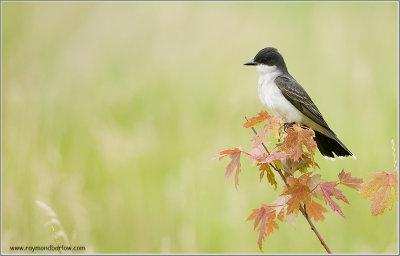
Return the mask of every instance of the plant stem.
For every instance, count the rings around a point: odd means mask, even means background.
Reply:
[[[311,228],[314,232],[319,240],[322,246],[324,247],[328,254],[332,254],[332,253],[328,246],[325,242],[321,236],[313,223],[309,217],[304,207],[301,205],[299,208],[300,211],[306,219],[309,224]],[[288,189],[290,186],[287,181],[286,177],[283,175],[282,170],[278,168],[275,164],[270,163],[270,165],[281,177]],[[270,154],[269,151],[263,142],[261,143],[267,153]],[[258,136],[258,134],[254,128],[255,127],[251,127],[255,135]],[[247,117],[245,117],[246,121],[248,121]]]

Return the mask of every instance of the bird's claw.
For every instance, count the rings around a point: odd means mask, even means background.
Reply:
[[[287,129],[291,127],[295,124],[295,122],[292,122],[288,123],[284,123],[284,131],[286,132]]]

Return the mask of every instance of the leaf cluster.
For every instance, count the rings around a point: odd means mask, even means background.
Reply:
[[[350,172],[341,171],[338,175],[338,181],[326,181],[321,179],[321,175],[316,173],[319,166],[313,159],[316,152],[316,143],[313,138],[315,135],[313,130],[307,127],[299,126],[292,126],[285,130],[280,118],[271,115],[266,111],[260,111],[257,116],[250,118],[242,127],[253,129],[256,134],[251,140],[253,144],[250,150],[246,151],[241,147],[221,151],[217,158],[221,159],[228,156],[232,159],[226,168],[225,177],[226,182],[235,170],[235,187],[238,188],[241,169],[241,156],[243,155],[251,159],[258,168],[260,182],[266,177],[267,182],[277,189],[278,185],[274,173],[283,171],[285,175],[281,176],[284,180],[285,184],[280,195],[270,205],[262,204],[259,208],[253,209],[247,220],[254,220],[254,228],[259,232],[258,245],[261,251],[263,241],[275,230],[279,229],[278,221],[293,224],[300,210],[304,209],[306,218],[313,219],[317,222],[325,219],[324,213],[330,209],[341,216],[345,217],[338,202],[350,203],[338,185],[346,186],[360,192],[361,196],[373,201],[371,208],[372,215],[382,214],[385,208],[392,209],[394,196],[397,201],[398,174],[396,170],[391,174],[384,172],[372,173],[373,180],[365,182],[360,178],[352,176]],[[274,142],[276,146],[269,151],[266,146]],[[255,130],[256,125],[262,130],[257,134]],[[395,192],[392,196],[392,188]]]

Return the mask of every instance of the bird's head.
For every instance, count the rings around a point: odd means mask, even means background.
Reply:
[[[254,59],[248,62],[244,63],[244,65],[258,66],[262,66],[262,65],[271,67],[275,67],[282,71],[282,72],[286,73],[287,71],[286,65],[282,56],[278,51],[276,48],[270,47],[268,47],[263,49],[258,52]]]

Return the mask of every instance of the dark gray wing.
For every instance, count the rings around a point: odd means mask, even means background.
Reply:
[[[281,75],[276,78],[275,81],[276,84],[281,91],[285,98],[290,102],[302,113],[316,123],[327,129],[331,131],[328,125],[325,121],[322,115],[311,99],[307,93],[297,81],[288,75]]]

